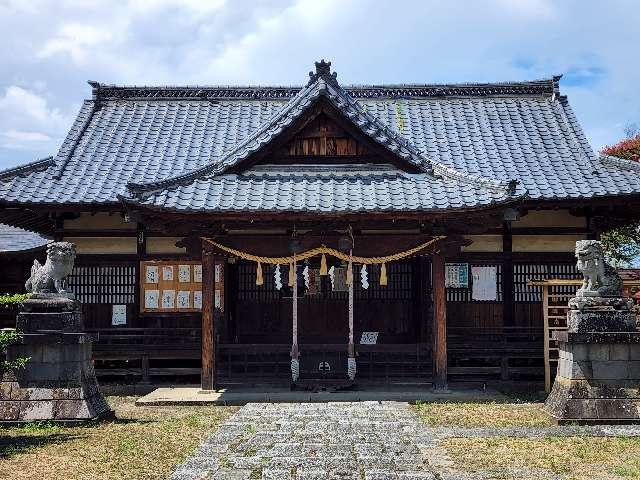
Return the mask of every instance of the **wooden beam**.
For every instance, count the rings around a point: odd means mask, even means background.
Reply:
[[[505,221],[503,225],[502,281],[503,305],[503,326],[513,326],[515,322],[513,270],[512,243],[512,235],[511,222]]]
[[[433,284],[432,288],[434,308],[432,337],[433,345],[433,386],[435,390],[443,390],[447,389],[447,344],[446,321],[446,302],[445,279],[445,259],[443,253],[438,253],[432,256],[432,270]]]
[[[215,354],[214,331],[214,305],[215,259],[214,255],[203,248],[202,261],[202,345],[201,353],[202,357],[201,384],[202,390],[211,390],[215,389]]]

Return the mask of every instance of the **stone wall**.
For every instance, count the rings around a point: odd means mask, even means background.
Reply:
[[[560,357],[556,379],[551,393],[546,403],[546,409],[552,415],[563,422],[580,422],[615,423],[640,420],[640,332],[596,332],[584,333],[556,332],[554,336],[559,342]]]

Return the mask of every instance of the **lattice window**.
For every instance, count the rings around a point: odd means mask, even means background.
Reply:
[[[539,264],[530,264],[514,263],[513,267],[514,283],[514,300],[517,302],[542,302],[542,287],[528,285],[529,280],[564,279],[571,279],[580,278],[580,275],[576,268],[575,263]],[[559,287],[553,287],[558,289],[556,293],[561,294],[571,294],[575,293],[575,288],[570,286],[561,286]]]
[[[135,293],[137,285],[136,278],[136,269],[134,265],[120,265],[118,266],[75,266],[72,273],[69,277],[69,287],[76,294],[76,298],[82,303],[89,304],[135,304]]]
[[[253,262],[238,262],[237,266],[238,272],[238,299],[242,300],[265,301],[278,300],[283,292],[287,289],[289,271],[289,267],[285,265],[280,265],[281,276],[283,287],[279,292],[275,287],[274,275],[275,265],[262,264],[263,285],[259,286],[255,284],[256,278],[256,270],[257,264]],[[299,277],[297,282],[301,282],[301,277]]]
[[[361,265],[354,264],[353,268],[354,284],[354,296],[355,300],[378,299],[397,299],[410,300],[412,296],[412,266],[410,262],[394,262],[386,265],[387,270],[388,286],[379,286],[380,265],[370,265],[367,268],[370,287],[366,290],[361,287]],[[280,266],[283,288],[279,291],[275,288],[274,275],[275,266],[262,264],[262,268],[264,285],[259,286],[255,285],[256,271],[256,264],[252,262],[238,262],[238,300],[267,301],[277,300],[283,297],[287,298],[292,295],[288,283],[289,268],[286,264]],[[348,299],[348,292],[332,291],[329,276],[319,279],[322,283],[321,293],[322,298],[333,299]],[[300,299],[304,297],[304,279],[302,275],[304,264],[299,264],[298,269],[298,282]]]

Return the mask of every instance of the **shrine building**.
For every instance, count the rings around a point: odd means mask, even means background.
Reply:
[[[82,304],[86,328],[99,338],[93,349],[96,370],[102,377],[130,376],[136,381],[155,382],[179,374],[199,376],[204,390],[232,384],[389,384],[446,387],[448,382],[501,382],[540,381],[543,375],[549,325],[544,326],[541,289],[529,281],[578,277],[573,252],[576,240],[596,238],[604,229],[631,221],[640,209],[640,164],[594,153],[555,77],[536,81],[483,84],[344,86],[325,60],[316,63],[303,87],[121,86],[89,82],[92,90],[56,155],[0,173],[0,222],[75,244],[79,255],[69,284]]]

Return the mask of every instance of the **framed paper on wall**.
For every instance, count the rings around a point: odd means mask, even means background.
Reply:
[[[196,312],[201,310],[202,304],[202,267],[200,262],[196,261],[174,260],[176,261],[144,261],[140,263],[140,270],[141,274],[140,283],[141,293],[140,312]]]

